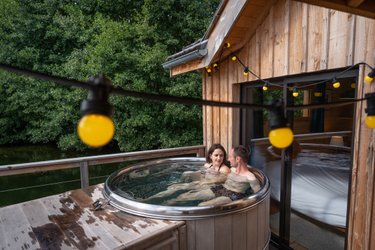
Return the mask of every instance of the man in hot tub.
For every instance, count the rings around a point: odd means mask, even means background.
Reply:
[[[249,169],[250,166],[246,165],[249,159],[250,154],[248,149],[242,145],[235,147],[230,150],[228,159],[230,163],[231,167],[231,172],[228,176],[224,184],[211,187],[211,191],[215,194],[215,198],[198,204],[201,206],[223,204],[232,201],[240,199],[248,196],[260,190],[260,186],[259,181],[255,176]]]

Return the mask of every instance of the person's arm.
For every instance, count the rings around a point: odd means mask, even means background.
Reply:
[[[247,177],[249,181],[251,187],[254,192],[255,193],[259,191],[260,189],[260,185],[259,181],[255,176],[253,173],[249,172],[248,177]]]
[[[224,165],[223,164],[220,168],[220,173],[222,173],[228,175],[231,171],[231,170],[228,166]]]

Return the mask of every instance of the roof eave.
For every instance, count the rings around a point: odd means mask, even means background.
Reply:
[[[174,58],[162,64],[163,68],[166,69],[172,69],[172,68],[186,63],[193,60],[201,58],[207,55],[208,51],[205,47],[204,49],[200,49],[194,50],[186,54],[182,54],[181,56],[177,57]]]

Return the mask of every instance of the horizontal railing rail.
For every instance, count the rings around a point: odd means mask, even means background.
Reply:
[[[352,131],[338,131],[336,132],[326,132],[318,133],[300,134],[294,135],[294,139],[299,140],[305,140],[318,139],[322,139],[329,138],[333,136],[350,136],[352,135]],[[251,139],[251,143],[254,145],[256,145],[269,144],[269,140],[268,137],[263,137],[265,138],[261,138]]]
[[[103,155],[82,157],[65,159],[54,160],[37,162],[16,164],[4,165],[0,165],[0,176],[6,176],[22,174],[42,172],[74,168],[80,168],[81,172],[81,186],[85,187],[89,185],[89,178],[88,169],[92,166],[113,163],[119,163],[128,161],[152,159],[158,158],[179,156],[184,155],[194,154],[198,157],[203,157],[205,154],[205,145],[199,145],[197,146],[192,146],[173,148],[140,151]]]

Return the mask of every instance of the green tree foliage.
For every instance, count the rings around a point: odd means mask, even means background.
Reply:
[[[110,1],[98,0],[2,0],[0,4],[0,62],[78,80],[86,81],[90,75],[104,73],[112,80],[113,84],[131,90],[201,98],[201,77],[196,73],[187,74],[173,78],[161,66],[167,56],[179,51],[185,46],[202,37],[211,19],[219,1],[199,0],[155,0],[133,1],[114,0]],[[86,95],[85,91],[80,89],[58,86],[52,83],[41,81],[0,71],[1,80],[0,89],[0,133],[0,144],[25,143],[57,143],[60,148],[81,150],[86,149],[77,138],[75,127],[79,119],[79,105]],[[127,97],[111,96],[110,101],[115,107],[114,121],[116,125],[115,139],[122,150],[138,150],[200,144],[202,139],[202,128],[201,107],[143,100]]]

